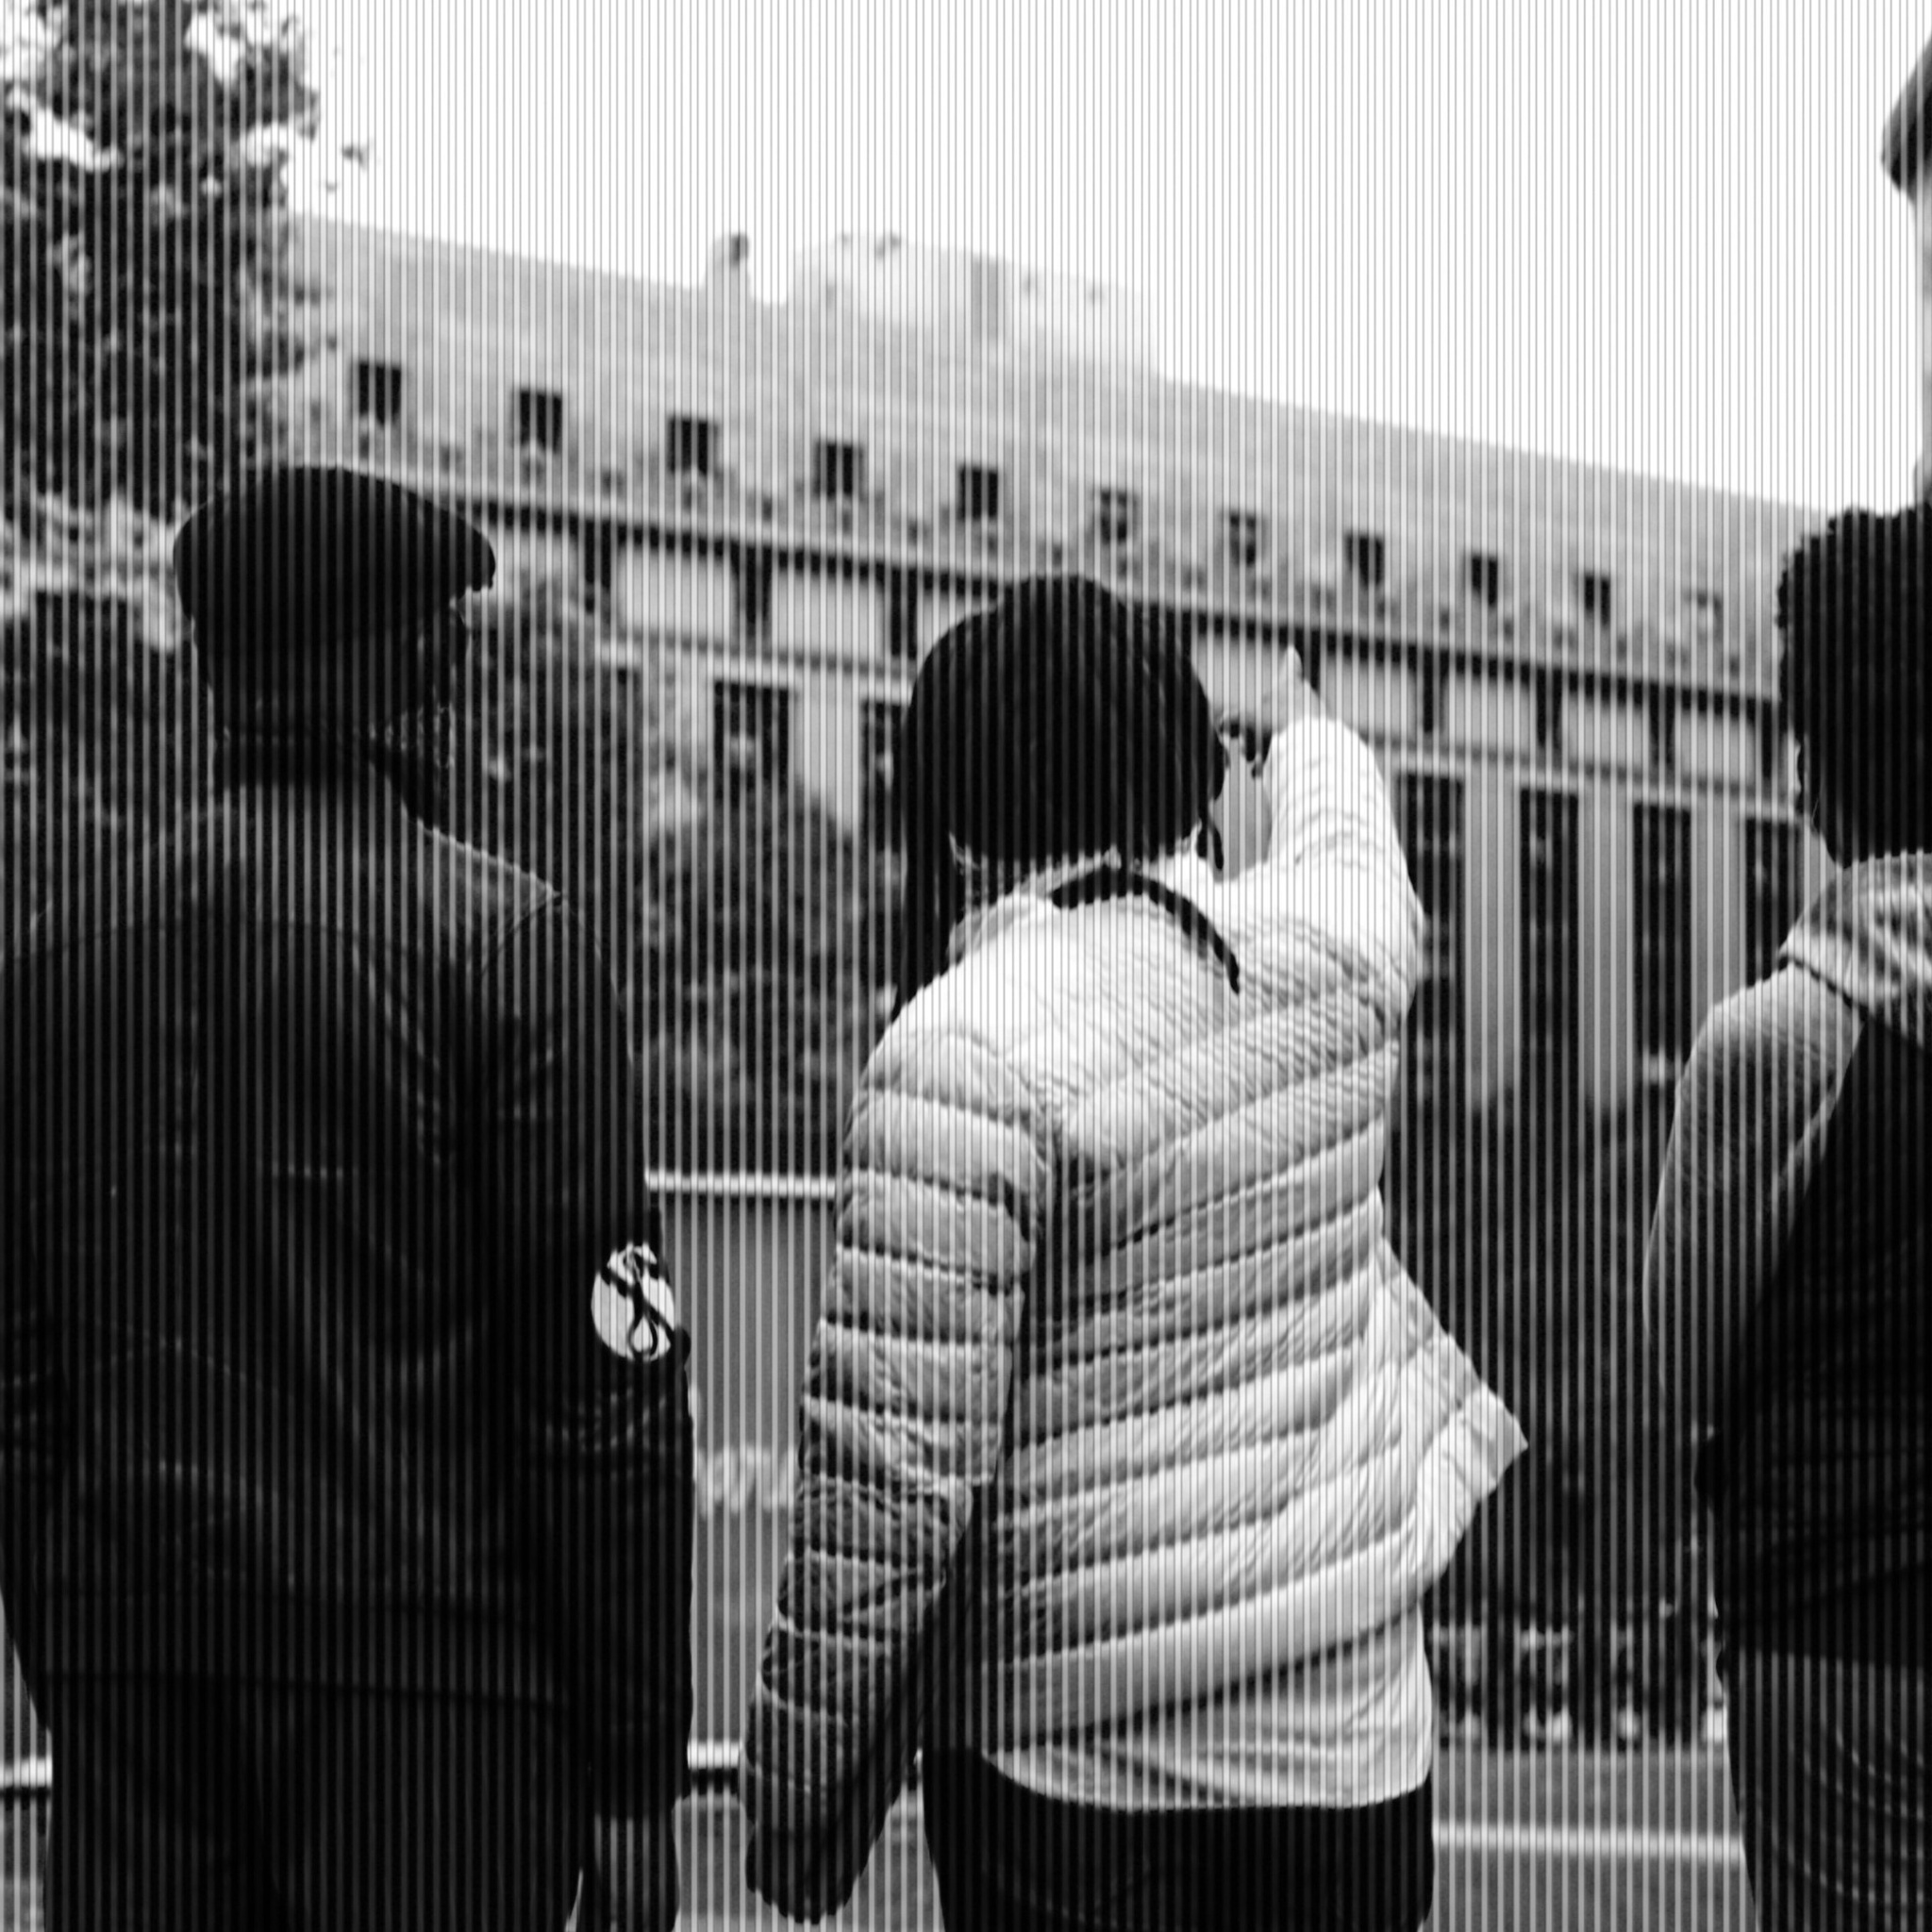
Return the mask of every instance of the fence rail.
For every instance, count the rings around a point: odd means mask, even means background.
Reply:
[[[710,1655],[700,1674],[691,1773],[699,1787],[727,1785],[736,1774],[736,1731],[756,1680],[759,1650],[786,1545],[795,1395],[810,1325],[809,1298],[830,1263],[837,1181],[833,1176],[656,1170],[648,1177],[662,1208],[692,1332],[733,1338],[694,1366],[693,1396],[700,1414],[695,1588],[713,1623]],[[1441,1743],[1542,1753],[1558,1764],[1578,1751],[1641,1752],[1655,1745],[1709,1745],[1723,1737],[1723,1708],[1708,1616],[1672,1620],[1668,1637],[1659,1604],[1608,1616],[1587,1649],[1563,1621],[1496,1610],[1430,1621],[1430,1662]],[[47,1732],[35,1723],[17,1674],[0,1666],[0,1809],[45,1805],[56,1777]]]

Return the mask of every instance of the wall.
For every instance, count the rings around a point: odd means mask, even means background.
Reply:
[[[770,641],[774,652],[832,655],[862,663],[883,658],[887,649],[885,599],[876,582],[821,569],[800,570],[781,567],[774,571],[771,593]]]
[[[1324,662],[1319,673],[1322,696],[1338,717],[1366,736],[1400,741],[1415,738],[1419,722],[1413,675],[1405,667],[1343,656]]]
[[[613,564],[612,602],[619,623],[627,629],[658,632],[710,643],[726,644],[737,631],[736,580],[729,563],[722,559],[628,544],[620,547]]]
[[[1444,743],[1457,749],[1524,756],[1535,753],[1537,741],[1536,695],[1527,679],[1506,672],[1453,673],[1444,677],[1441,693],[1438,735]]]

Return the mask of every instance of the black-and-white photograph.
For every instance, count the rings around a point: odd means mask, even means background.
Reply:
[[[0,1932],[663,1932],[820,1924],[885,1932],[1886,1932],[1932,1924],[1932,5],[1927,0],[0,0]]]

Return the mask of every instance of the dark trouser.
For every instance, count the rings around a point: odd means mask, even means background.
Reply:
[[[1729,1757],[1753,1898],[1761,1932],[1932,1926],[1932,1670],[1728,1647],[1722,1667],[1727,1690]]]
[[[924,1826],[948,1932],[1181,1932],[1181,1928],[1285,1927],[1312,1932],[1414,1932],[1429,1915],[1435,1879],[1431,1783],[1391,1802],[1348,1810],[1276,1809],[1114,1812],[1066,1805],[1030,1793],[971,1754],[927,1754],[924,1774]]]
[[[536,1708],[477,1700],[152,1679],[62,1681],[50,1699],[56,1783],[49,1839],[46,1904],[48,1932],[287,1932],[343,1928],[558,1929],[571,1911],[586,1833],[578,1804],[575,1757],[562,1719]]]

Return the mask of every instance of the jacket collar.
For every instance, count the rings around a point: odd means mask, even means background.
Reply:
[[[952,840],[953,858],[964,886],[965,906],[948,941],[947,964],[954,965],[1005,933],[1051,909],[1051,896],[1056,891],[1103,865],[1141,872],[1199,902],[1203,886],[1214,883],[1211,869],[1194,854],[1192,834],[1170,854],[1142,861],[1126,861],[1116,847],[1037,863],[993,860],[973,853]]]
[[[1784,957],[1820,979],[1856,1008],[1875,1018],[1923,1046],[1932,1046],[1932,854],[1901,854],[1853,864],[1839,872],[1819,893],[1785,943]]]

